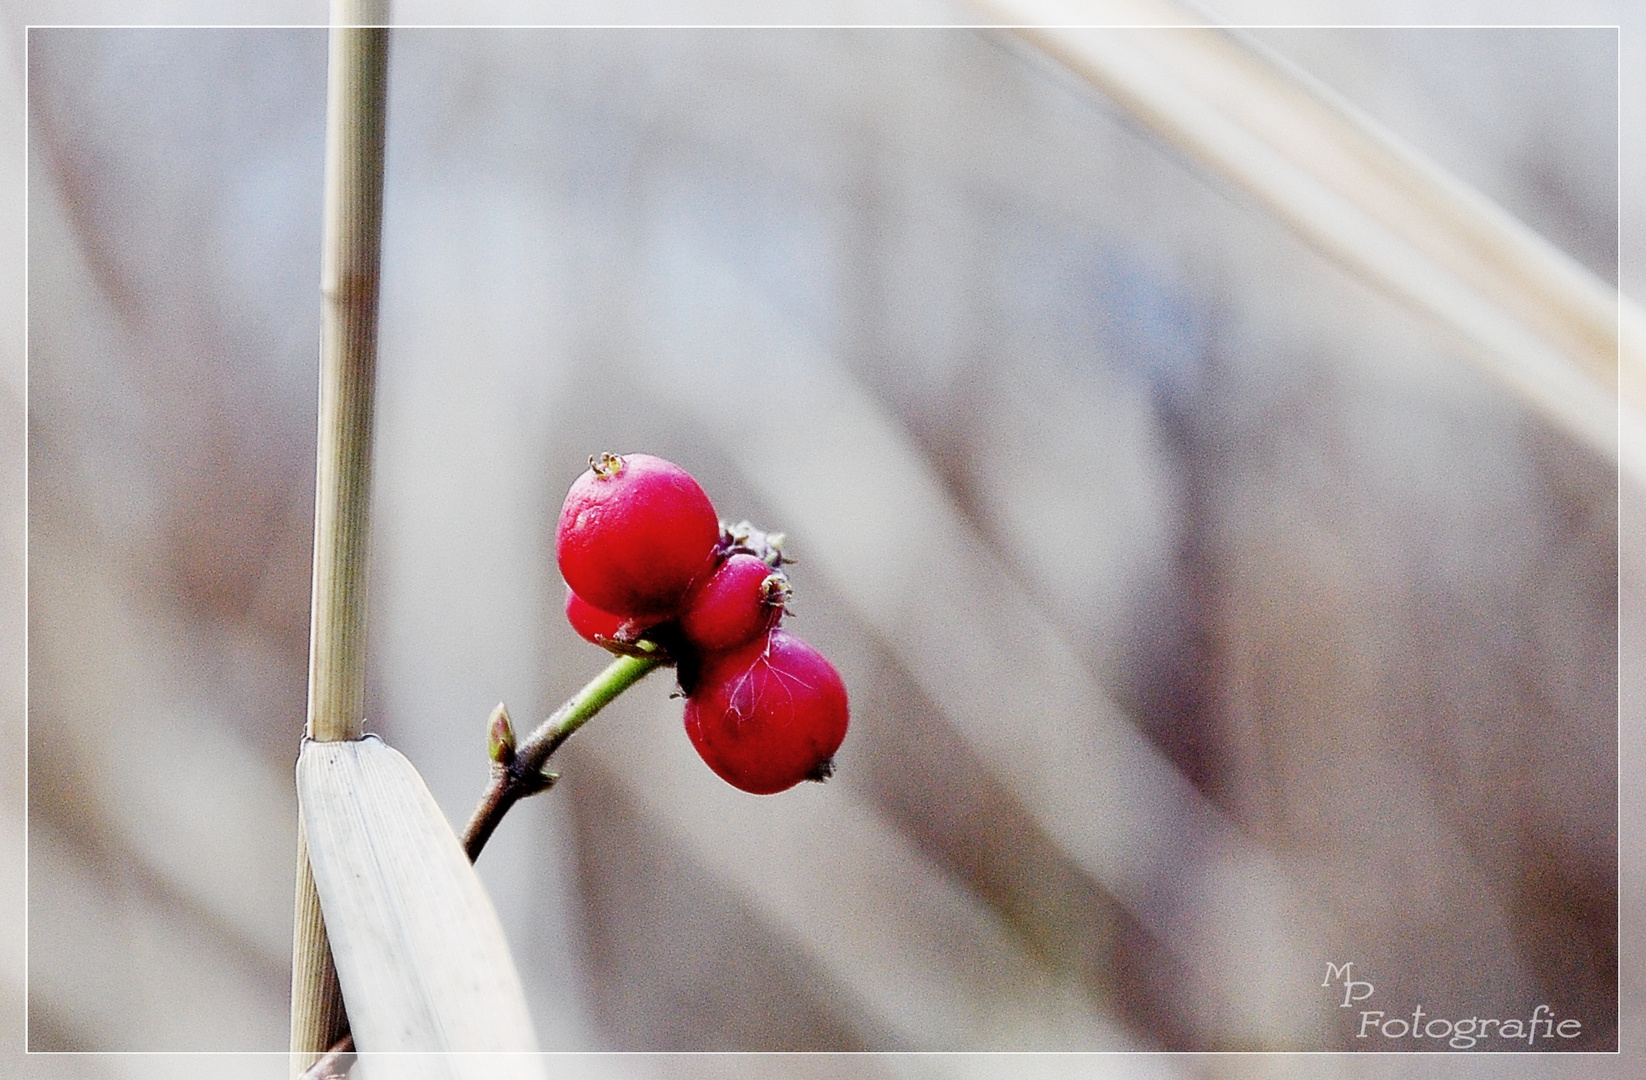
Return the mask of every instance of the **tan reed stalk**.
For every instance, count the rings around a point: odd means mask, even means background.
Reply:
[[[333,0],[331,8],[323,218],[321,365],[307,737],[323,742],[360,738],[364,705],[365,583],[377,321],[386,95],[388,16],[386,0]],[[300,827],[293,955],[291,1052],[293,1077],[344,1033],[347,1021],[314,885],[304,833]]]

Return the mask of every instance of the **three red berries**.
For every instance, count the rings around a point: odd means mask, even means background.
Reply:
[[[586,639],[619,653],[661,648],[677,663],[686,697],[685,727],[692,744],[710,768],[732,785],[755,794],[776,793],[807,779],[825,780],[848,725],[847,695],[840,676],[820,652],[778,627],[790,594],[778,534],[767,535],[745,524],[724,527],[698,482],[676,464],[645,454],[600,454],[572,486],[563,505],[556,532],[557,559],[568,588],[566,611],[571,626]]]

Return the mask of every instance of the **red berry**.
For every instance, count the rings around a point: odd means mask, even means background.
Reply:
[[[726,558],[712,574],[700,580],[689,593],[679,623],[681,632],[690,643],[705,653],[728,650],[751,640],[773,626],[781,615],[790,591],[786,577],[755,555],[738,551]]]
[[[782,791],[806,779],[823,779],[832,772],[832,757],[844,738],[849,721],[846,688],[832,665],[815,649],[779,628],[736,649],[708,655],[685,707],[685,727],[691,742],[711,769],[733,786],[758,795]]]
[[[599,610],[627,618],[674,615],[695,579],[710,570],[719,538],[719,522],[713,506],[697,482],[677,465],[647,454],[620,456],[606,454],[591,458],[591,469],[572,484],[562,509],[556,533],[557,558],[562,575],[572,591]]]
[[[568,587],[565,611],[568,622],[579,635],[592,643],[610,648],[612,644],[633,644],[645,631],[658,622],[657,618],[628,619],[600,610],[584,600]]]

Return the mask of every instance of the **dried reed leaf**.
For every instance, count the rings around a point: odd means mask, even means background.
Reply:
[[[404,757],[372,735],[360,740],[305,743],[297,765],[297,788],[314,877],[364,1075],[540,1077],[535,1038],[522,987],[494,908],[457,839],[418,773]],[[407,1055],[405,1051],[463,1051],[472,1053]]]

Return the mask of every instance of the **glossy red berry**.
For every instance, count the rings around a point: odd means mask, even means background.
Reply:
[[[591,458],[591,468],[573,484],[564,502],[556,532],[556,551],[561,574],[574,593],[599,610],[625,618],[674,616],[693,582],[711,569],[720,534],[716,511],[699,485],[686,471],[668,461],[645,454],[617,455],[605,454]]]
[[[753,554],[738,552],[729,556],[708,576],[700,580],[689,593],[679,620],[680,630],[687,641],[704,653],[724,651],[748,642],[773,626],[781,616],[791,590],[784,575]]]
[[[565,609],[568,622],[575,631],[587,641],[610,649],[614,645],[630,645],[660,620],[655,617],[628,619],[597,609],[568,588]]]
[[[685,708],[685,728],[693,745],[712,770],[735,787],[758,795],[782,791],[806,779],[825,779],[832,771],[832,758],[844,738],[849,723],[846,687],[835,669],[817,650],[779,628],[736,649],[707,655]]]

